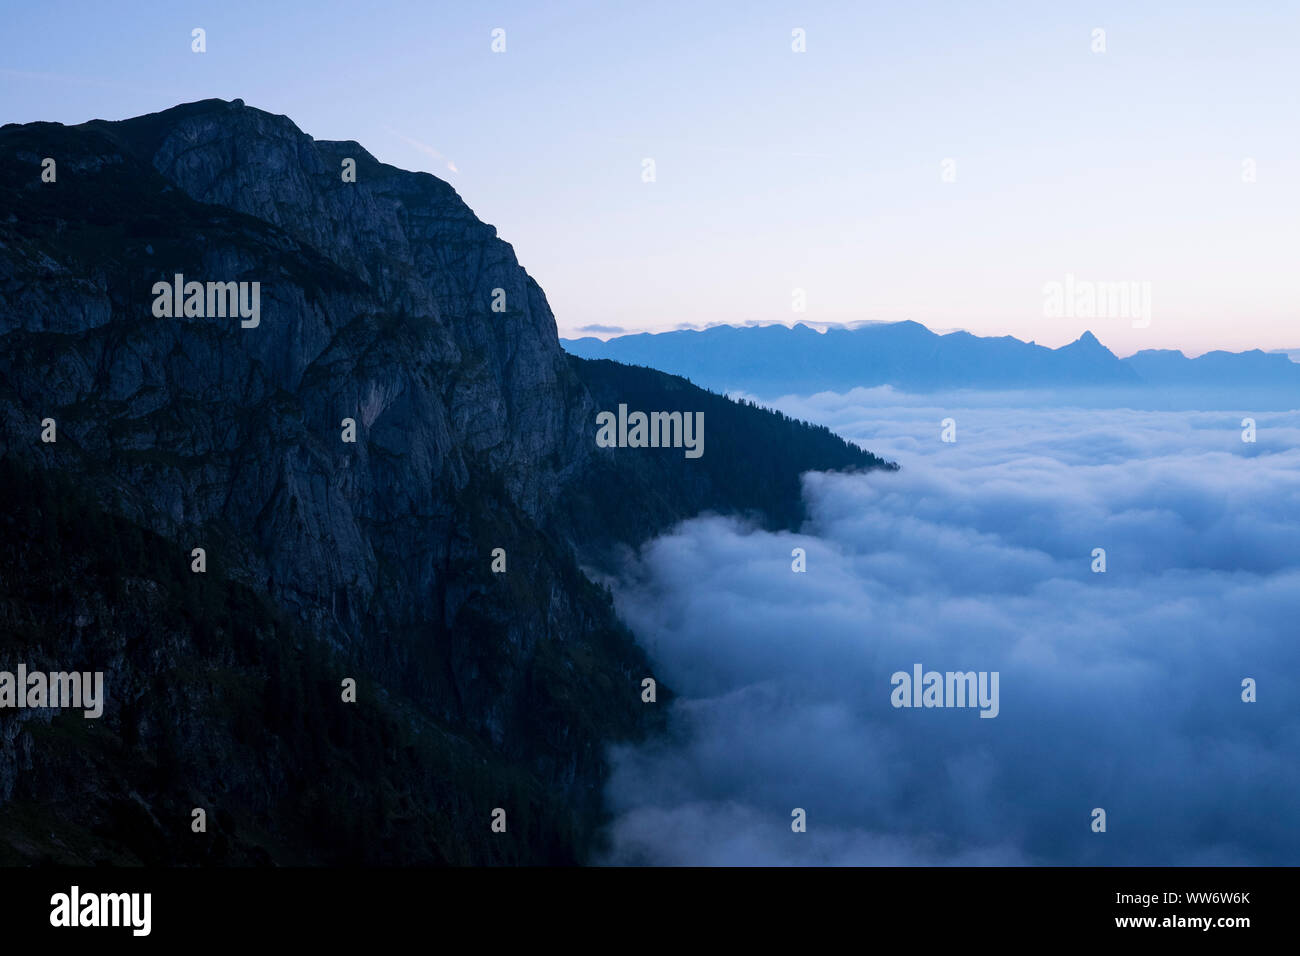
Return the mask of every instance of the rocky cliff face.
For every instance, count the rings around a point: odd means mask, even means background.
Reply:
[[[430,175],[403,171],[380,164],[356,142],[315,142],[287,119],[234,103],[209,102],[115,124],[95,124],[195,200],[234,209],[272,224],[360,280],[386,308],[417,323],[427,337],[425,362],[436,372],[447,428],[457,447],[482,455],[490,466],[505,473],[510,494],[535,515],[560,463],[569,471],[581,466],[584,444],[571,442],[576,433],[566,416],[587,412],[553,400],[566,364],[557,344],[554,319],[541,289],[520,266],[510,245],[497,237],[495,228],[479,221],[448,184]],[[374,420],[384,416],[398,396],[392,391],[376,391],[357,396]],[[356,182],[344,182],[341,172],[345,158],[356,161]],[[318,356],[310,353],[294,357],[289,368],[305,368]],[[492,312],[494,292],[504,310]],[[559,461],[544,459],[559,449]]]
[[[604,742],[646,731],[638,684],[650,668],[599,590],[577,571],[576,552],[640,539],[701,508],[761,509],[788,522],[800,469],[881,466],[880,460],[834,439],[651,373],[639,386],[643,401],[720,402],[715,417],[794,430],[808,445],[798,456],[773,448],[773,481],[766,490],[737,482],[735,466],[716,457],[691,471],[678,450],[599,449],[593,440],[595,410],[621,397],[619,378],[564,356],[543,291],[444,181],[379,164],[356,143],[315,142],[285,119],[234,102],[206,101],[119,123],[9,125],[0,131],[0,446],[12,498],[43,511],[49,543],[12,543],[8,615],[31,629],[27,641],[0,645],[0,668],[29,652],[64,668],[109,670],[109,706],[93,746],[116,748],[84,806],[68,800],[75,751],[34,744],[21,717],[1,712],[0,801],[12,806],[81,806],[76,833],[21,842],[18,858],[188,859],[163,837],[192,792],[227,793],[228,860],[269,859],[338,860],[313,838],[353,804],[385,822],[387,811],[363,800],[311,803],[317,830],[278,824],[267,793],[292,803],[285,818],[310,813],[295,774],[322,773],[404,794],[417,825],[435,817],[460,835],[417,851],[397,837],[361,837],[347,857],[393,862],[578,859],[597,830]],[[262,650],[231,635],[297,646],[303,658],[272,681],[332,681],[356,673],[374,682],[371,701],[343,705],[338,694],[279,688],[327,725],[344,718],[378,735],[445,735],[457,759],[411,750],[412,766],[380,768],[370,785],[324,751],[302,755],[298,732],[281,727],[253,761],[237,761],[229,724],[266,714],[214,690],[225,678],[254,680]],[[155,282],[260,282],[260,318],[253,328],[230,316],[154,314]],[[205,548],[211,584],[255,609],[257,618],[172,613],[199,576],[189,572],[192,548]],[[116,603],[100,550],[75,532],[88,522],[129,536],[135,590]],[[69,600],[30,614],[33,575],[58,575],[37,552],[46,545],[101,573],[56,586]],[[487,831],[496,793],[517,795],[534,832],[504,856]],[[143,809],[142,835],[113,851],[76,848],[106,838],[125,787]],[[153,767],[145,784],[122,771],[159,744],[168,706],[177,710],[167,772]],[[195,700],[157,691],[185,673]],[[493,549],[505,549],[507,573],[491,572]],[[610,497],[610,482],[638,489],[632,499]],[[41,181],[46,156],[56,161],[55,181]],[[42,441],[44,419],[54,419],[57,441]],[[344,159],[356,160],[356,182],[341,177]],[[356,442],[343,441],[343,419],[355,420]],[[158,551],[142,566],[134,547]],[[201,638],[217,617],[221,638]]]

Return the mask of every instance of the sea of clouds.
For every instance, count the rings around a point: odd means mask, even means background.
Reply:
[[[772,402],[788,413],[823,424],[902,465],[898,473],[805,476],[804,491],[810,518],[799,533],[769,533],[728,518],[698,517],[645,546],[614,587],[618,608],[651,655],[655,676],[674,691],[668,739],[618,751],[606,797],[615,815],[606,862],[676,864],[1300,864],[1300,412],[1254,414],[1249,410],[1182,412],[1049,407],[1035,396],[914,397],[875,388]],[[927,670],[1000,672],[1000,714],[983,720],[976,709],[894,709],[890,676],[917,663]],[[1242,679],[1256,679],[1258,702],[1242,702]],[[956,443],[939,441],[944,418],[956,419]],[[1256,418],[1257,441],[1242,442],[1242,418]],[[807,833],[791,832],[793,809],[807,811]],[[807,573],[792,572],[793,548],[806,550]],[[1092,572],[1094,548],[1106,549],[1106,573]],[[1107,832],[1092,832],[1092,810],[1107,813]]]

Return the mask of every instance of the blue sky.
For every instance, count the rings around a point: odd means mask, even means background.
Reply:
[[[8,4],[0,47],[0,122],[113,120],[215,95],[288,115],[313,137],[358,140],[386,163],[430,171],[450,181],[480,217],[496,225],[547,292],[563,335],[593,324],[640,330],[724,322],[847,322],[912,318],[929,325],[1064,344],[1088,327],[1121,355],[1146,347],[1300,348],[1296,255],[1300,246],[1299,5],[1282,3],[820,4],[773,3],[531,4],[137,2],[125,12],[100,3]],[[1150,282],[1153,320],[1140,330],[1123,318],[1045,318],[1042,287],[1069,274],[1090,282]],[[190,52],[193,27],[207,30],[207,53]],[[506,52],[493,54],[491,30],[506,30]],[[1092,30],[1106,30],[1106,53],[1092,53]],[[790,49],[794,28],[806,30],[806,53]],[[644,158],[655,160],[655,183],[641,181]],[[805,290],[806,313],[791,310],[795,288]],[[1241,181],[1246,159],[1254,160],[1256,182]],[[954,160],[955,182],[942,182],[945,159]]]

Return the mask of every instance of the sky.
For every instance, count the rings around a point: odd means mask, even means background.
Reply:
[[[728,517],[699,516],[645,546],[613,580],[617,608],[651,656],[653,677],[674,691],[667,738],[616,751],[607,796],[615,815],[606,862],[643,864],[1294,865],[1300,852],[1296,791],[1300,786],[1300,647],[1293,638],[1300,596],[1300,413],[1261,414],[1254,443],[1242,442],[1241,413],[987,407],[968,395],[960,407],[883,388],[780,400],[786,413],[823,423],[904,466],[898,472],[805,475],[810,520],[796,533],[769,533]],[[927,670],[999,673],[997,716],[981,718],[979,708],[895,708],[892,675]],[[941,420],[956,418],[955,443],[941,442]],[[806,833],[791,830],[795,808],[806,811]],[[1106,832],[1091,829],[1097,808],[1106,811]],[[806,571],[793,570],[793,549],[804,549]],[[1255,702],[1242,700],[1247,678],[1255,681]]]
[[[562,336],[597,328],[642,331],[721,323],[901,321],[1063,345],[1088,328],[1119,355],[1157,346],[1187,351],[1299,348],[1296,254],[1300,246],[1299,4],[1247,0],[1235,3],[662,3],[188,2],[52,3],[7,5],[0,40],[0,122],[114,120],[208,97],[235,99],[290,118],[316,138],[357,140],[382,161],[440,175],[514,247],[521,262],[546,290]],[[1073,281],[1149,283],[1150,322],[1119,316],[1054,316],[1046,306],[1046,286]],[[191,30],[206,30],[206,53],[191,52]],[[492,52],[495,29],[504,30],[505,52]],[[792,50],[795,29],[804,31],[805,52]],[[1105,52],[1094,52],[1096,28],[1105,31]]]

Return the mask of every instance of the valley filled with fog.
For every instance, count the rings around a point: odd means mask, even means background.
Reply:
[[[614,814],[607,862],[686,864],[1295,864],[1300,858],[1300,708],[1296,708],[1300,659],[1300,412],[1059,407],[1041,393],[910,396],[881,387],[769,402],[786,413],[824,425],[901,465],[899,473],[805,475],[808,520],[798,534],[764,532],[733,518],[697,517],[644,547],[614,585],[617,608],[650,654],[658,680],[674,691],[668,741],[617,750],[607,798]],[[924,669],[1000,673],[1000,709],[994,720],[972,709],[892,707],[890,674]],[[791,832],[794,809],[806,810],[807,832]],[[1093,832],[1093,809],[1106,810],[1106,833]],[[792,571],[794,549],[804,549],[806,572]],[[1242,701],[1247,678],[1256,682],[1257,701]],[[1254,441],[1243,441],[1244,418],[1254,420]],[[1096,549],[1105,549],[1105,572],[1097,571]],[[956,441],[940,440],[947,418]]]

